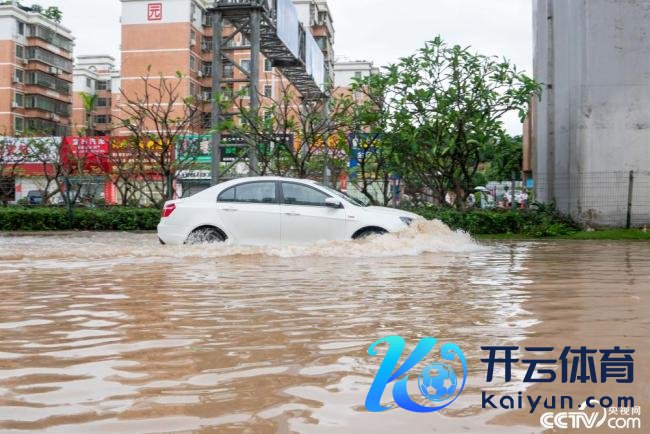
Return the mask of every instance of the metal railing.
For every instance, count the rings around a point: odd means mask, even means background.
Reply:
[[[617,171],[615,172],[588,172],[549,176],[545,174],[536,174],[535,179],[535,199],[541,202],[554,202],[559,210],[569,214],[575,219],[584,224],[596,226],[631,227],[650,226],[650,171]]]

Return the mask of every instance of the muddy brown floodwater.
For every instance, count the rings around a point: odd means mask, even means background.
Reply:
[[[397,235],[354,243],[325,243],[314,246],[267,249],[224,246],[165,247],[151,234],[85,233],[62,235],[0,236],[0,432],[107,433],[168,432],[228,433],[233,432],[365,433],[423,432],[540,432],[539,414],[480,409],[481,390],[517,393],[522,383],[497,381],[486,385],[480,345],[617,346],[635,349],[635,384],[597,386],[596,394],[635,396],[636,404],[650,411],[648,380],[650,325],[650,243],[605,242],[534,242],[478,244],[433,222]],[[455,404],[437,414],[420,415],[397,409],[378,414],[365,412],[364,399],[382,357],[369,357],[368,348],[379,337],[402,335],[410,348],[424,335],[459,344],[469,361],[468,387]],[[591,390],[565,383],[531,388],[532,392],[583,395]]]

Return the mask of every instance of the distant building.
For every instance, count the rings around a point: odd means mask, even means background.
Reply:
[[[355,78],[361,78],[369,76],[369,75],[379,73],[379,68],[375,67],[372,61],[347,61],[337,61],[334,66],[335,78],[335,87],[345,87],[349,88],[353,83]]]
[[[530,118],[530,127],[526,135],[531,147],[530,162],[537,200],[545,202],[555,201],[560,210],[590,224],[620,226],[626,223],[630,170],[637,171],[637,177],[632,194],[632,223],[637,226],[650,223],[650,87],[650,10],[647,2],[623,0],[592,0],[586,1],[534,0],[534,76],[544,87],[541,101],[534,102]]]
[[[176,80],[176,73],[180,71],[182,78],[181,97],[192,96],[202,102],[202,118],[196,132],[207,132],[211,127],[212,75],[213,42],[212,33],[212,17],[207,9],[215,4],[213,0],[162,0],[155,2],[144,0],[121,0],[122,6],[121,22],[122,30],[120,82],[123,93],[128,96],[136,94],[143,86],[141,77],[147,75],[149,66],[152,78],[162,77]],[[322,0],[295,0],[299,15],[306,29],[312,33],[330,63],[333,56],[332,47],[334,31],[327,2]],[[262,96],[262,106],[272,98],[277,99],[282,89],[289,82],[261,55],[258,87]],[[244,69],[250,68],[250,49],[249,42],[239,34],[229,41],[228,56]],[[243,73],[234,64],[225,64],[222,78],[230,82],[226,85],[237,94],[248,86]],[[234,27],[225,21],[223,34],[226,38],[234,33]],[[116,130],[118,134],[126,131]]]
[[[71,102],[73,36],[69,30],[30,8],[21,6],[14,2],[0,5],[0,135],[19,135],[28,133],[61,136],[71,133]]]
[[[325,68],[326,78],[329,82],[334,83],[334,58],[335,60],[334,49],[335,31],[333,21],[327,0],[292,0],[297,10],[299,20],[307,27],[311,29],[311,33],[323,52],[325,59]]]
[[[335,78],[334,85],[334,92],[335,96],[350,95],[357,101],[364,97],[361,93],[353,93],[352,88],[355,79],[363,78],[373,74],[379,73],[379,68],[375,67],[372,61],[349,61],[337,61],[334,65],[334,74]]]
[[[114,124],[113,111],[119,111],[112,104],[120,101],[120,74],[115,65],[115,58],[105,55],[86,55],[77,57],[73,74],[74,78],[73,93],[73,134],[80,134],[86,131],[90,121],[94,130],[93,135],[110,135]],[[87,112],[82,96],[83,93],[96,96],[94,108],[91,112]]]

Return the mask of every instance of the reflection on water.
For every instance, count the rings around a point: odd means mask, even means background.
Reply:
[[[548,245],[529,243],[483,246],[433,223],[394,236],[355,243],[325,243],[318,246],[267,250],[217,246],[167,247],[158,245],[154,235],[112,234],[81,234],[70,236],[0,237],[0,430],[23,432],[46,429],[50,432],[334,432],[359,432],[366,428],[392,430],[391,424],[410,423],[412,416],[400,411],[371,416],[362,409],[365,395],[379,362],[367,356],[367,347],[378,338],[396,333],[413,342],[424,335],[460,343],[470,361],[470,395],[481,388],[483,367],[477,364],[480,345],[514,343],[525,339],[539,319],[524,306],[531,295],[531,268],[553,264],[557,272],[570,279],[558,251],[546,252]],[[461,400],[460,406],[442,416],[452,428],[458,419],[481,417],[475,403]]]

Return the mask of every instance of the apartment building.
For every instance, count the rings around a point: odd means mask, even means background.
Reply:
[[[298,13],[298,18],[305,26],[309,28],[317,43],[323,52],[325,60],[325,72],[326,80],[330,83],[335,83],[335,77],[334,61],[335,57],[334,52],[335,31],[332,16],[328,5],[327,0],[292,0]]]
[[[192,96],[202,104],[202,114],[198,133],[211,127],[212,76],[212,23],[207,8],[213,5],[213,0],[122,0],[121,88],[126,95],[133,95],[142,89],[143,83],[141,77],[149,73],[153,77],[161,77],[177,81],[177,73],[181,73],[183,96]],[[330,14],[326,1],[312,1],[306,2],[295,0],[297,6],[303,7],[302,3],[309,4],[309,14],[304,17],[314,36],[330,60],[333,56],[332,47],[334,33]],[[234,93],[246,92],[248,86],[245,76],[237,66],[247,71],[251,65],[249,41],[238,35],[229,42],[229,55],[237,65],[225,63],[223,77],[231,81],[228,85]],[[269,104],[270,99],[278,99],[287,82],[268,60],[261,56],[258,87],[262,96],[261,105]],[[231,36],[235,29],[224,22],[224,37]],[[315,4],[318,8],[312,9]]]
[[[114,58],[107,55],[86,55],[77,57],[73,75],[73,134],[78,135],[91,135],[96,136],[111,135],[115,122],[114,115],[119,115],[117,106],[120,100],[120,73],[117,69]]]
[[[0,134],[14,136],[29,134],[60,136],[67,135],[71,133],[72,94],[72,55],[74,40],[70,31],[31,8],[23,6],[14,1],[0,6]]]
[[[370,75],[379,73],[379,68],[376,67],[372,61],[359,60],[355,61],[347,60],[339,60],[334,64],[335,82],[334,80],[335,87],[350,88],[353,83],[355,78],[358,79],[366,77]]]
[[[379,69],[370,61],[360,60],[356,61],[344,60],[339,60],[333,65],[335,79],[334,84],[334,95],[339,96],[351,96],[357,100],[363,97],[360,93],[353,93],[352,89],[352,85],[355,79],[363,78],[373,74],[379,73]]]

